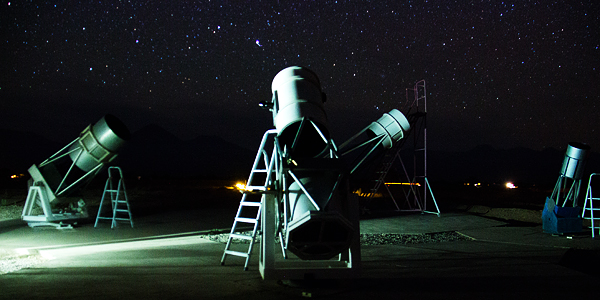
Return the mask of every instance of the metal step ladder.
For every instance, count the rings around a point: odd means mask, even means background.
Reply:
[[[379,190],[380,186],[385,183],[385,178],[387,174],[392,166],[396,153],[392,151],[387,151],[383,158],[379,168],[375,173],[378,177],[375,181],[375,185],[371,188],[370,192],[374,194],[375,193]]]
[[[592,232],[592,238],[595,238],[595,231],[600,229],[600,197],[594,198],[592,194],[592,177],[600,175],[600,173],[592,173],[589,178],[585,201],[582,213],[582,219],[589,220],[591,225],[590,227]],[[594,201],[596,201],[595,206],[594,205]]]
[[[246,186],[240,191],[243,193],[228,239],[220,264],[224,266],[227,255],[231,255],[245,258],[244,270],[248,270],[248,266],[257,234],[259,233],[260,220],[263,201],[266,193],[269,192],[269,187],[273,170],[274,159],[270,160],[265,147],[267,139],[272,135],[276,134],[277,130],[270,130],[265,133],[262,141],[254,161],[253,166],[247,181]],[[234,240],[241,241],[248,244],[248,248],[244,251],[231,250]],[[254,181],[259,181],[263,179],[262,184],[254,185]],[[250,231],[250,234],[241,233]],[[264,166],[260,167],[262,161]],[[262,176],[255,176],[258,174],[262,174]]]
[[[368,204],[379,190],[382,185],[385,185],[385,179],[395,160],[397,154],[397,150],[393,149],[389,149],[385,154],[378,168],[374,173],[377,178],[373,180],[374,186],[370,189],[366,202]],[[392,197],[393,203],[398,211],[401,209],[395,199]]]
[[[110,166],[108,169],[108,178],[106,182],[103,194],[98,211],[96,221],[94,227],[97,227],[99,220],[103,219],[107,220],[111,220],[111,228],[115,228],[117,225],[117,221],[128,221],[133,229],[133,223],[122,172],[119,166]],[[110,198],[112,216],[102,217],[101,214],[104,208],[105,200],[108,202],[108,198]]]

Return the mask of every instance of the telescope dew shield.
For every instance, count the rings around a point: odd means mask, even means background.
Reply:
[[[94,125],[90,125],[81,133],[77,144],[72,145],[70,150],[74,150],[81,147],[81,151],[72,151],[69,155],[77,167],[86,172],[88,172],[96,167],[99,163],[107,163],[113,160],[116,156],[118,151],[126,141],[130,139],[130,132],[122,122],[113,115],[107,114]]]
[[[306,157],[313,157],[319,154],[326,148],[329,135],[327,128],[327,118],[323,106],[324,98],[318,77],[313,72],[306,68],[294,66],[280,71],[274,78],[271,86],[274,97],[274,124],[279,133],[278,137],[281,144],[287,147],[289,152],[294,145],[294,153]],[[301,129],[301,123],[305,122]]]
[[[396,109],[392,109],[389,113],[384,113],[384,115],[379,119],[371,124],[368,129],[374,136],[378,136],[383,135],[384,139],[382,145],[386,150],[392,147],[394,142],[401,140],[404,136],[404,132],[410,130],[410,125],[407,119],[401,112]]]
[[[571,178],[575,180],[578,180],[582,178],[584,168],[590,146],[582,143],[570,142],[567,148],[564,159],[560,174],[567,178]]]

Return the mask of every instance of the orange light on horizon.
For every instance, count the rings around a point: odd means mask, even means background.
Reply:
[[[359,188],[359,189],[352,192],[352,193],[356,194],[361,197],[370,198],[380,198],[384,196],[382,195],[384,194],[380,193],[362,192],[362,189]]]
[[[414,186],[412,185],[417,186],[421,186],[420,183],[412,183],[396,182],[387,182],[384,184],[389,185],[399,185]]]
[[[248,186],[247,184],[240,182],[239,182],[234,185],[235,186],[227,187],[229,189],[236,189],[240,192],[243,193],[262,193],[271,191],[271,187],[259,186]]]
[[[518,186],[516,186],[511,182],[507,182],[505,186],[507,187],[505,188],[512,189],[518,188]]]

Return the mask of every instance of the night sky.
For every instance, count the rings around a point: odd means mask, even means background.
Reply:
[[[2,1],[1,18],[0,127],[38,133],[56,141],[67,142],[75,138],[87,124],[96,122],[105,113],[116,114],[133,132],[153,122],[183,139],[190,139],[200,135],[216,135],[250,149],[256,149],[264,131],[272,127],[271,114],[258,107],[258,102],[271,99],[271,80],[283,68],[294,65],[308,66],[318,75],[328,100],[325,105],[334,139],[339,144],[389,110],[404,107],[406,101],[405,90],[422,78],[427,82],[428,144],[432,150],[467,150],[479,144],[488,144],[501,149],[524,147],[540,150],[549,147],[564,149],[569,141],[581,141],[599,150],[600,116],[600,5],[598,1],[301,1],[206,1],[107,1]]]

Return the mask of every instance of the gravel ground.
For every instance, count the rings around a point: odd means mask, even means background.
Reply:
[[[8,273],[17,271],[23,268],[28,268],[33,267],[47,260],[39,255],[32,255],[18,256],[6,250],[0,249],[0,275]]]
[[[2,221],[14,219],[20,219],[23,210],[23,206],[17,205],[9,205],[7,206],[0,206],[0,221]]]
[[[45,261],[45,259],[38,255],[26,255],[20,256],[16,255],[12,252],[0,248],[0,275],[17,271],[23,268],[33,267]],[[0,221],[12,220],[15,219],[20,219],[23,208],[21,205],[10,205],[6,206],[0,206]]]
[[[440,232],[438,233],[412,234],[394,234],[390,233],[372,234],[361,234],[360,237],[361,245],[401,245],[412,244],[431,243],[464,240],[472,240],[471,238],[456,232]],[[226,243],[229,235],[227,232],[222,234],[218,234],[202,235],[201,237],[215,242]],[[231,243],[249,243],[249,241],[245,240],[234,239]],[[243,234],[249,235],[249,231]]]

